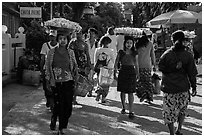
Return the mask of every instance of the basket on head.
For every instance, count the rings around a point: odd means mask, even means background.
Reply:
[[[45,26],[47,26],[49,28],[57,30],[73,31],[79,32],[79,30],[80,32],[82,28],[78,23],[62,18],[54,18],[45,22]]]

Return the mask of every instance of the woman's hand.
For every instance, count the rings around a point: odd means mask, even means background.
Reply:
[[[50,83],[47,79],[46,81],[46,86],[47,90],[52,91]]]
[[[85,69],[85,74],[88,75],[89,75],[91,68],[87,67]]]
[[[153,66],[153,71],[156,72],[156,66]]]
[[[136,75],[136,81],[139,81],[140,77],[139,75]]]
[[[117,74],[118,72],[115,68],[114,71],[114,79],[117,80],[118,80]]]
[[[197,92],[195,89],[192,89],[191,97],[192,95],[192,97],[196,96]]]

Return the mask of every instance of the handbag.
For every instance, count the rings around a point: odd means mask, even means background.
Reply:
[[[100,69],[99,78],[99,85],[111,85],[114,79],[114,69],[109,68],[105,67],[101,67]]]
[[[152,78],[152,83],[154,87],[154,89],[153,93],[156,94],[160,94],[161,90],[160,86],[161,88],[160,80],[162,79],[157,75],[159,74],[153,73]]]

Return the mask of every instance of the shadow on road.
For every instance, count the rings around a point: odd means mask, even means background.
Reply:
[[[89,98],[85,97],[86,98],[79,98],[79,103],[78,107],[74,106],[72,115],[69,122],[68,128],[65,132],[69,135],[151,135],[149,134],[158,135],[168,135],[168,128],[164,125],[162,117],[162,106],[156,103],[151,105],[144,103],[135,102],[133,107],[136,117],[132,120],[129,119],[127,114],[120,114],[121,106],[121,102],[116,100],[108,99],[106,104],[101,104],[95,101],[93,97]],[[43,97],[43,93],[37,92],[33,92],[33,95],[28,98],[25,102],[17,104],[11,110],[2,122],[4,123],[6,118],[11,123],[3,127],[3,130],[10,134],[31,135],[48,135],[55,134],[49,130],[49,126],[51,114],[46,110],[45,103],[45,99],[38,100]],[[189,112],[190,116],[184,124],[183,134],[188,135],[200,135],[203,133],[201,131],[202,127],[199,122],[202,120],[202,115],[200,111],[189,108]],[[201,107],[201,105],[191,101],[191,105],[195,107]],[[157,100],[162,100],[159,96],[154,99]],[[83,100],[84,102],[80,101]]]

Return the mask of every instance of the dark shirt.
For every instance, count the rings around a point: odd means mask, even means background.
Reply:
[[[159,71],[163,72],[162,73],[162,78],[161,89],[163,92],[170,93],[177,93],[190,91],[189,90],[191,86],[194,89],[196,89],[196,79],[197,71],[194,60],[192,54],[187,51],[183,50],[177,51],[176,52],[172,50],[172,48],[168,49],[170,50],[165,51],[163,55],[161,56],[158,67],[159,67]],[[176,68],[178,61],[182,61],[182,65],[181,69],[176,69]]]

